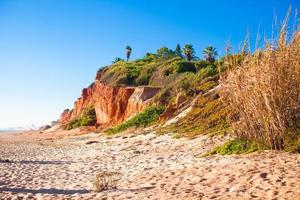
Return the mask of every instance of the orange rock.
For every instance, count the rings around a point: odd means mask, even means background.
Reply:
[[[100,82],[98,76],[96,80],[91,87],[83,89],[81,97],[77,99],[74,104],[74,109],[70,111],[66,110],[61,114],[60,121],[61,125],[66,125],[70,120],[74,119],[79,118],[82,112],[88,107],[92,106],[95,108],[97,120],[97,126],[106,127],[119,123],[142,111],[146,107],[148,106],[151,101],[151,98],[161,89],[156,87],[112,87]]]
[[[69,122],[71,118],[72,110],[67,109],[66,108],[60,116],[60,120],[59,121],[62,126],[66,126],[68,122]]]
[[[169,105],[168,106],[164,112],[160,115],[159,120],[161,122],[165,121],[171,118],[172,116],[173,118],[173,114],[176,112],[177,108],[171,104]]]

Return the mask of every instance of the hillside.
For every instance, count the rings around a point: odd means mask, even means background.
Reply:
[[[110,128],[123,122],[148,108],[161,107],[159,116],[150,123],[162,123],[176,115],[186,108],[191,107],[191,111],[189,114],[190,119],[184,119],[175,124],[183,127],[180,129],[172,129],[177,135],[188,136],[194,136],[201,133],[208,134],[212,134],[220,132],[224,132],[230,127],[226,121],[226,116],[228,112],[225,107],[219,99],[219,95],[215,92],[208,95],[206,93],[219,85],[219,70],[223,71],[225,67],[222,62],[210,62],[202,60],[187,61],[183,58],[177,56],[163,57],[156,54],[147,54],[144,58],[128,62],[120,61],[99,69],[97,73],[95,81],[87,88],[83,89],[81,97],[75,102],[73,110],[65,110],[61,116],[60,122],[66,128],[71,129],[79,126],[90,125],[97,127],[97,129]],[[94,119],[87,123],[80,124],[78,119],[84,115],[88,109],[94,109]],[[163,130],[170,130],[174,125],[173,125]]]

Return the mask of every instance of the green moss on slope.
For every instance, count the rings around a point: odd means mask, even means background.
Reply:
[[[206,134],[212,136],[218,134],[224,134],[230,132],[230,125],[227,117],[231,115],[231,113],[229,109],[221,100],[217,95],[211,97],[207,97],[203,96],[199,96],[190,112],[184,117],[174,124],[172,124],[160,130],[160,132],[165,133],[174,133],[176,137],[194,137],[200,134]],[[204,82],[201,86],[206,92],[217,84],[213,81]]]

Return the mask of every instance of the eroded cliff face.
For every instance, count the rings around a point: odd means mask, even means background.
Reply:
[[[74,108],[71,110],[66,109],[60,116],[60,122],[62,126],[65,126],[72,120],[80,117],[81,113],[87,108],[91,106],[95,107],[97,122],[97,126],[103,127],[108,127],[119,123],[142,111],[146,107],[148,106],[152,98],[160,89],[155,87],[115,87],[109,86],[105,84],[98,80],[98,74],[95,83],[88,88],[83,89],[81,97],[77,99],[74,104]]]

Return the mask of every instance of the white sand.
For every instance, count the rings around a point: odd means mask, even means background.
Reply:
[[[208,158],[199,158],[199,155],[216,145],[222,143],[222,139],[209,139],[204,136],[192,140],[186,139],[173,139],[169,135],[157,136],[153,134],[117,136],[110,138],[93,134],[83,136],[71,137],[67,139],[35,141],[37,139],[23,141],[19,139],[14,141],[13,137],[5,138],[0,136],[0,160],[0,199],[101,199],[149,199],[166,200],[173,199],[177,200],[188,199],[300,199],[300,154],[296,154],[269,152],[239,156],[215,156]],[[99,193],[91,192],[93,176],[99,171],[105,170],[121,172],[124,176],[120,182],[118,189]],[[97,141],[100,143],[85,144],[89,141]],[[9,164],[2,161],[9,158]]]

